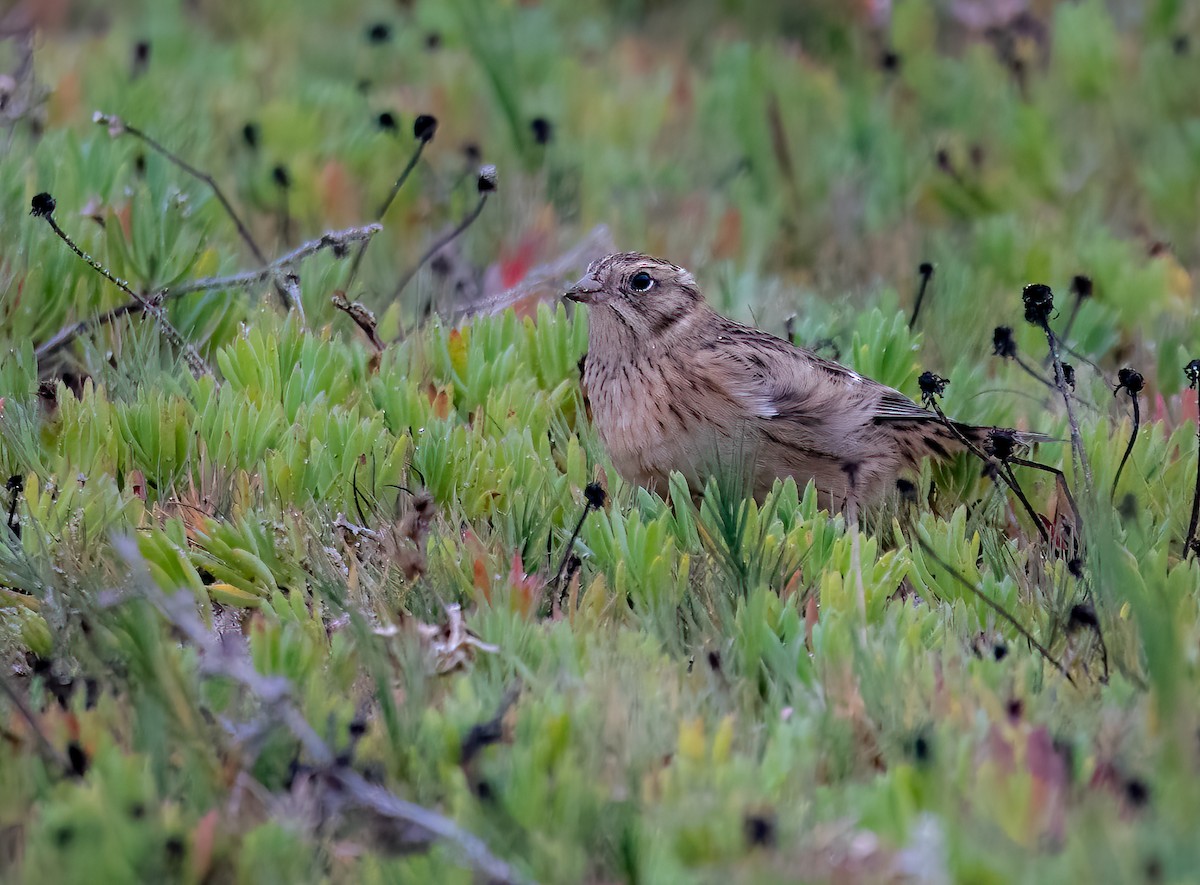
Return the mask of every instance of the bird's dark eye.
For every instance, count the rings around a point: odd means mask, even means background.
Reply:
[[[633,291],[638,292],[645,292],[652,288],[655,282],[651,275],[645,271],[641,271],[630,277],[630,286]]]

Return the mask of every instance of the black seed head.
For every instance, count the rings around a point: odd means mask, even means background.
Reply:
[[[481,149],[477,144],[471,143],[467,143],[462,146],[463,154],[468,164],[473,165],[478,164],[482,157],[482,153]]]
[[[922,395],[922,401],[928,405],[935,401],[937,397],[943,394],[949,380],[929,371],[925,371],[918,377],[918,382]]]
[[[184,856],[186,847],[183,839],[178,836],[171,836],[166,841],[164,845],[164,849],[167,856],[171,861],[176,862],[180,861]]]
[[[1069,363],[1060,363],[1061,367],[1064,383],[1073,390],[1076,385],[1076,373],[1073,365]]]
[[[710,650],[707,655],[707,661],[712,671],[717,673],[721,672],[722,665],[720,652],[716,650]]]
[[[934,272],[934,265],[931,263],[926,261],[921,263],[918,268],[919,275],[927,278],[932,276]]]
[[[910,747],[911,754],[918,763],[925,763],[930,761],[933,755],[933,745],[931,737],[923,731],[913,737]]]
[[[441,47],[442,39],[440,32],[432,31],[425,35],[425,48],[430,51],[435,51]]]
[[[1018,446],[1017,438],[1015,432],[1009,429],[1001,428],[994,428],[988,432],[986,447],[989,452],[1001,461],[1005,461],[1012,457]]]
[[[1118,383],[1113,395],[1123,390],[1131,396],[1135,396],[1144,389],[1144,378],[1142,374],[1133,369],[1127,367],[1119,370],[1118,375]]]
[[[395,132],[398,130],[398,124],[395,116],[392,112],[384,111],[377,116],[377,125],[381,130]]]
[[[1081,299],[1091,297],[1093,293],[1093,282],[1091,278],[1085,275],[1075,275],[1072,279],[1071,288],[1071,292]]]
[[[882,53],[880,57],[880,66],[886,72],[891,73],[895,73],[899,71],[902,65],[902,60],[900,55],[893,50],[889,49]]]
[[[261,138],[261,131],[259,125],[254,122],[247,122],[242,129],[242,137],[243,141],[248,148],[255,151],[259,146]]]
[[[1099,624],[1094,608],[1088,603],[1080,603],[1073,606],[1069,615],[1068,630],[1073,631],[1084,628],[1097,629]]]
[[[776,841],[776,824],[773,818],[763,814],[749,814],[744,818],[743,827],[744,834],[747,844],[753,847],[772,847]]]
[[[288,189],[291,185],[291,178],[286,166],[280,164],[275,166],[272,172],[272,177],[275,184],[282,189]]]
[[[78,742],[72,740],[67,747],[68,760],[70,764],[72,774],[77,777],[83,777],[86,773],[88,769],[89,761],[85,752]]]
[[[1006,644],[1001,641],[997,641],[993,647],[992,652],[994,660],[998,662],[1004,659],[1008,654],[1008,650]]]
[[[1074,557],[1068,561],[1067,567],[1070,574],[1078,580],[1083,580],[1084,562],[1080,557]]]
[[[379,45],[388,42],[391,38],[392,34],[392,30],[390,25],[384,22],[378,22],[369,26],[366,32],[366,37],[369,43]]]
[[[1130,804],[1138,808],[1143,807],[1149,803],[1150,799],[1150,788],[1145,782],[1139,778],[1133,777],[1128,780],[1124,787],[1125,795]]]
[[[554,134],[554,128],[552,123],[546,117],[536,117],[530,123],[530,128],[536,143],[543,146],[547,145],[553,140]]]
[[[145,40],[135,42],[133,54],[133,59],[135,74],[144,69],[149,60],[151,52],[151,45],[149,41]]]
[[[413,126],[413,135],[416,140],[426,143],[433,139],[437,129],[438,121],[434,116],[426,114],[422,114],[416,117]]]
[[[39,218],[48,218],[52,216],[56,207],[56,202],[50,193],[44,192],[34,196],[31,202],[31,216]]]
[[[1179,56],[1183,56],[1188,54],[1190,50],[1190,38],[1185,34],[1179,34],[1174,37],[1172,41],[1172,48],[1174,53]]]
[[[355,719],[350,723],[348,728],[350,736],[356,738],[360,738],[367,732],[367,723],[360,719]]]
[[[1192,359],[1184,368],[1184,372],[1189,382],[1189,387],[1196,389],[1200,384],[1200,359]]]
[[[484,194],[494,192],[497,188],[497,171],[495,166],[489,164],[481,167],[479,171],[477,182],[477,189],[480,194]]]
[[[1032,324],[1044,328],[1048,327],[1049,320],[1054,308],[1053,293],[1049,286],[1042,284],[1030,284],[1025,287],[1022,294],[1025,319]]]
[[[598,482],[588,483],[584,490],[584,496],[588,506],[592,509],[601,509],[605,504],[607,496],[605,490]]]
[[[938,169],[947,173],[951,173],[955,172],[953,163],[950,157],[949,152],[945,149],[938,149],[935,154],[935,162]]]
[[[1017,697],[1009,700],[1006,706],[1006,711],[1010,719],[1017,720],[1023,715],[1023,701]]]
[[[1005,359],[1014,358],[1017,354],[1017,346],[1013,337],[1013,331],[1011,327],[1005,326],[997,326],[993,332],[993,354]]]

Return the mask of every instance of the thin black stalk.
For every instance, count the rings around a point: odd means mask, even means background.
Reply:
[[[1077,275],[1072,280],[1071,289],[1074,299],[1071,311],[1060,338],[1064,345],[1069,342],[1073,326],[1079,314],[1083,301],[1093,295],[1093,284],[1091,278],[1083,275]]]
[[[1012,328],[1008,326],[997,326],[993,332],[993,354],[1003,359],[1013,359],[1019,367],[1036,380],[1054,390],[1053,382],[1039,373],[1035,368],[1031,366],[1021,357],[1014,337]]]
[[[1050,473],[1055,476],[1057,486],[1064,494],[1072,511],[1076,526],[1082,530],[1082,518],[1075,499],[1066,481],[1065,474],[1058,468],[1028,459],[1012,456],[1005,459],[1008,464],[1026,467],[1031,469],[1035,469]]]
[[[607,497],[605,490],[597,483],[589,483],[584,489],[585,506],[575,526],[566,546],[564,554],[550,586],[556,587],[563,576],[569,562],[575,542],[578,538],[587,517],[593,510],[597,510],[603,507]]]
[[[192,165],[141,130],[114,116],[98,113],[94,117],[96,122],[107,126],[114,135],[128,133],[141,141],[151,149],[188,174],[203,182],[208,186],[236,227],[239,235],[259,263],[264,265],[268,263],[266,256],[259,247],[231,203],[212,176]]]
[[[1116,490],[1122,473],[1135,445],[1140,425],[1140,404],[1138,395],[1144,385],[1144,380],[1142,374],[1127,368],[1122,368],[1119,373],[1119,383],[1114,393],[1115,397],[1122,389],[1129,395],[1132,401],[1133,423],[1131,435],[1113,480],[1110,498],[1115,498]]]
[[[945,414],[936,400],[935,395],[927,392],[923,397],[925,403],[931,407],[942,423],[970,452],[984,462],[993,476],[998,478],[1011,489],[1021,503],[1045,543],[1051,546],[1051,538],[1041,519],[1024,493],[1014,474],[1007,468],[1002,460],[994,458],[975,445]]]
[[[1070,425],[1073,453],[1084,476],[1088,494],[1093,489],[1093,475],[1083,444],[1078,422],[1072,404],[1072,397],[1059,351],[1059,341],[1048,323],[1054,308],[1052,289],[1042,284],[1030,284],[1022,291],[1026,320],[1041,329],[1046,336],[1050,355],[1054,368],[1055,385],[1062,396]]]
[[[1200,544],[1197,540],[1197,529],[1200,522],[1200,420],[1197,421],[1197,441],[1198,445],[1197,460],[1197,468],[1193,501],[1188,530],[1184,545],[1184,558],[1196,554],[1200,554]],[[1191,361],[1185,369],[1190,388],[1197,390],[1197,404],[1200,411],[1200,358]]]
[[[921,278],[909,324],[910,329],[915,327],[925,297],[932,278],[934,273],[934,266],[928,262],[922,262],[919,267],[919,273]]]
[[[382,203],[375,216],[376,221],[382,220],[419,161],[427,141],[423,140],[418,142],[416,149],[393,185],[387,197]],[[348,291],[356,278],[369,243],[367,240],[360,245],[354,256],[344,288]]]
[[[1060,661],[1034,637],[1032,633],[1001,605],[986,594],[978,587],[941,558],[923,538],[916,536],[915,538],[922,551],[948,572],[957,582],[968,589],[1016,629],[1025,640],[1073,686],[1078,687],[1075,681]]]
[[[31,214],[46,221],[56,236],[66,244],[76,256],[138,303],[143,311],[152,316],[169,342],[180,350],[194,375],[198,377],[212,375],[212,371],[189,342],[174,328],[161,305],[147,300],[136,292],[124,281],[116,277],[101,264],[81,249],[58,224],[53,216],[55,202],[49,194],[43,193],[34,197]]]
[[[0,675],[0,688],[4,693],[25,721],[36,738],[39,747],[45,759],[60,768],[66,775],[70,776],[74,769],[69,760],[60,753],[50,741],[42,728],[38,719],[15,688],[9,684],[6,678]]]
[[[415,264],[403,275],[395,288],[392,296],[393,300],[398,299],[403,291],[424,264],[442,249],[464,232],[480,215],[488,197],[488,193],[481,193],[475,206],[453,229],[430,245]]]
[[[1017,365],[1033,378],[1053,391],[1055,388],[1055,384],[1052,380],[1044,376],[1031,366],[1019,355],[1012,356]]]
[[[376,213],[376,220],[381,220],[386,214],[419,161],[425,147],[430,142],[426,140],[420,140],[413,154],[391,188],[387,196]]]
[[[156,303],[194,293],[222,289],[246,288],[274,277],[286,267],[329,248],[338,256],[344,255],[350,243],[368,239],[381,230],[381,225],[373,224],[367,226],[325,233],[321,238],[308,242],[259,269],[225,276],[208,277],[186,282],[172,288],[162,288],[155,291],[147,300]],[[65,326],[36,348],[35,355],[40,359],[58,350],[76,337],[96,327],[108,324],[130,313],[144,310],[144,301],[134,300],[96,316]]]

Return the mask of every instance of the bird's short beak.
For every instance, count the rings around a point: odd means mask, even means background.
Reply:
[[[565,291],[564,296],[569,300],[588,305],[593,300],[592,296],[601,291],[602,287],[597,279],[591,275],[585,275]]]

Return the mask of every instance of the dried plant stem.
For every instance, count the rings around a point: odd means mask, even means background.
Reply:
[[[1129,391],[1132,402],[1133,422],[1131,434],[1115,475],[1113,481],[1110,497],[1115,498],[1117,488],[1120,478],[1134,447],[1140,427],[1140,409],[1139,398],[1137,392]]]
[[[917,536],[915,540],[922,551],[948,572],[957,582],[968,589],[1017,630],[1024,639],[1073,686],[1078,687],[1075,681],[1059,660],[1034,637],[1032,633],[1001,605],[986,594],[978,587],[941,558],[923,538]]]
[[[267,259],[227,197],[212,176],[189,163],[143,131],[121,119],[98,112],[96,116],[97,122],[109,125],[111,130],[118,134],[125,132],[135,137],[151,149],[188,174],[204,183],[208,186],[236,227],[240,237],[260,264],[267,265]]]
[[[1066,481],[1065,474],[1058,468],[1028,459],[1012,456],[1007,459],[1008,464],[1026,467],[1031,469],[1035,469],[1050,473],[1055,476],[1058,488],[1064,493],[1070,507],[1077,526],[1082,526],[1082,518],[1075,499]]]
[[[184,283],[169,289],[165,288],[156,290],[149,299],[156,303],[198,292],[225,289],[246,288],[275,277],[287,267],[326,249],[343,250],[351,243],[369,239],[381,230],[379,223],[326,233],[319,238],[306,243],[257,270],[230,275],[204,278]],[[40,359],[56,351],[78,336],[96,327],[110,323],[128,314],[144,310],[144,301],[136,298],[132,301],[91,318],[65,326],[36,348],[35,354]]]
[[[430,245],[412,268],[402,276],[393,293],[393,300],[397,299],[415,275],[426,262],[466,230],[479,216],[487,201],[488,193],[480,193],[476,206],[450,231]]]
[[[388,195],[377,212],[375,217],[378,222],[382,220],[419,161],[428,140],[421,139],[406,165],[393,185]],[[364,241],[357,250],[354,256],[344,288],[348,291],[356,278],[362,261],[370,241]]]
[[[174,328],[161,305],[154,299],[149,300],[138,294],[124,281],[116,277],[97,261],[77,246],[49,213],[41,216],[61,240],[82,260],[133,299],[142,311],[154,318],[163,334],[171,344],[180,349],[193,374],[197,377],[213,374],[211,369],[191,344]]]
[[[1055,383],[1050,379],[1045,377],[1023,359],[1019,354],[1015,354],[1012,358],[1020,368],[1033,378],[1041,383],[1051,389],[1056,389]]]
[[[464,830],[453,821],[431,810],[399,798],[382,786],[371,784],[350,767],[339,763],[336,755],[309,723],[292,698],[291,685],[285,678],[265,676],[256,669],[245,651],[233,652],[196,617],[192,602],[181,594],[169,598],[155,590],[144,595],[178,632],[198,650],[205,672],[227,678],[240,685],[261,702],[268,716],[286,727],[318,768],[318,783],[327,788],[326,799],[329,805],[366,810],[403,828],[402,841],[443,841],[454,848],[463,861],[488,881],[510,883],[526,881],[520,874],[494,855],[478,837]],[[130,543],[127,555],[132,558],[138,555]]]
[[[1200,554],[1200,544],[1197,540],[1197,530],[1200,523],[1200,419],[1197,420],[1197,440],[1198,446],[1197,455],[1196,476],[1193,500],[1188,529],[1184,544],[1184,555],[1185,559],[1195,554]],[[1191,388],[1197,390],[1197,404],[1200,411],[1200,360],[1193,360],[1185,369]]]
[[[68,774],[72,773],[72,766],[69,760],[53,746],[42,729],[36,717],[20,695],[5,677],[0,676],[0,687],[21,716],[26,722],[34,735],[45,758]]]
[[[552,588],[556,587],[562,580],[572,553],[573,547],[590,512],[602,508],[607,497],[602,487],[595,483],[591,483],[585,489],[585,507],[580,516],[567,543],[563,557],[553,579],[548,586]]]
[[[985,463],[1014,493],[1023,506],[1046,545],[1051,545],[1051,538],[1040,517],[1029,501],[1011,469],[1006,463],[991,456],[979,448],[961,432],[947,416],[936,401],[930,398],[928,402],[944,425],[969,451]]]
[[[1072,403],[1072,395],[1066,382],[1057,337],[1046,321],[1038,323],[1046,335],[1050,354],[1054,369],[1055,384],[1063,399],[1069,422],[1073,451],[1084,476],[1087,491],[1089,495],[1093,487],[1093,474],[1083,444],[1079,425]]]
[[[925,297],[934,273],[934,269],[932,264],[925,262],[920,265],[919,272],[921,280],[916,296],[912,314],[908,324],[910,328],[915,327]]]
[[[94,118],[96,122],[107,125],[114,135],[129,133],[151,149],[188,174],[207,185],[235,226],[240,237],[261,265],[268,265],[268,259],[251,234],[248,227],[239,215],[213,176],[191,164],[140,129],[129,124],[121,118],[98,112]],[[276,291],[284,307],[296,309],[300,314],[303,323],[303,311],[297,288],[276,277],[274,281]],[[284,191],[284,210],[285,218],[284,241],[288,240],[287,219],[287,195]]]

